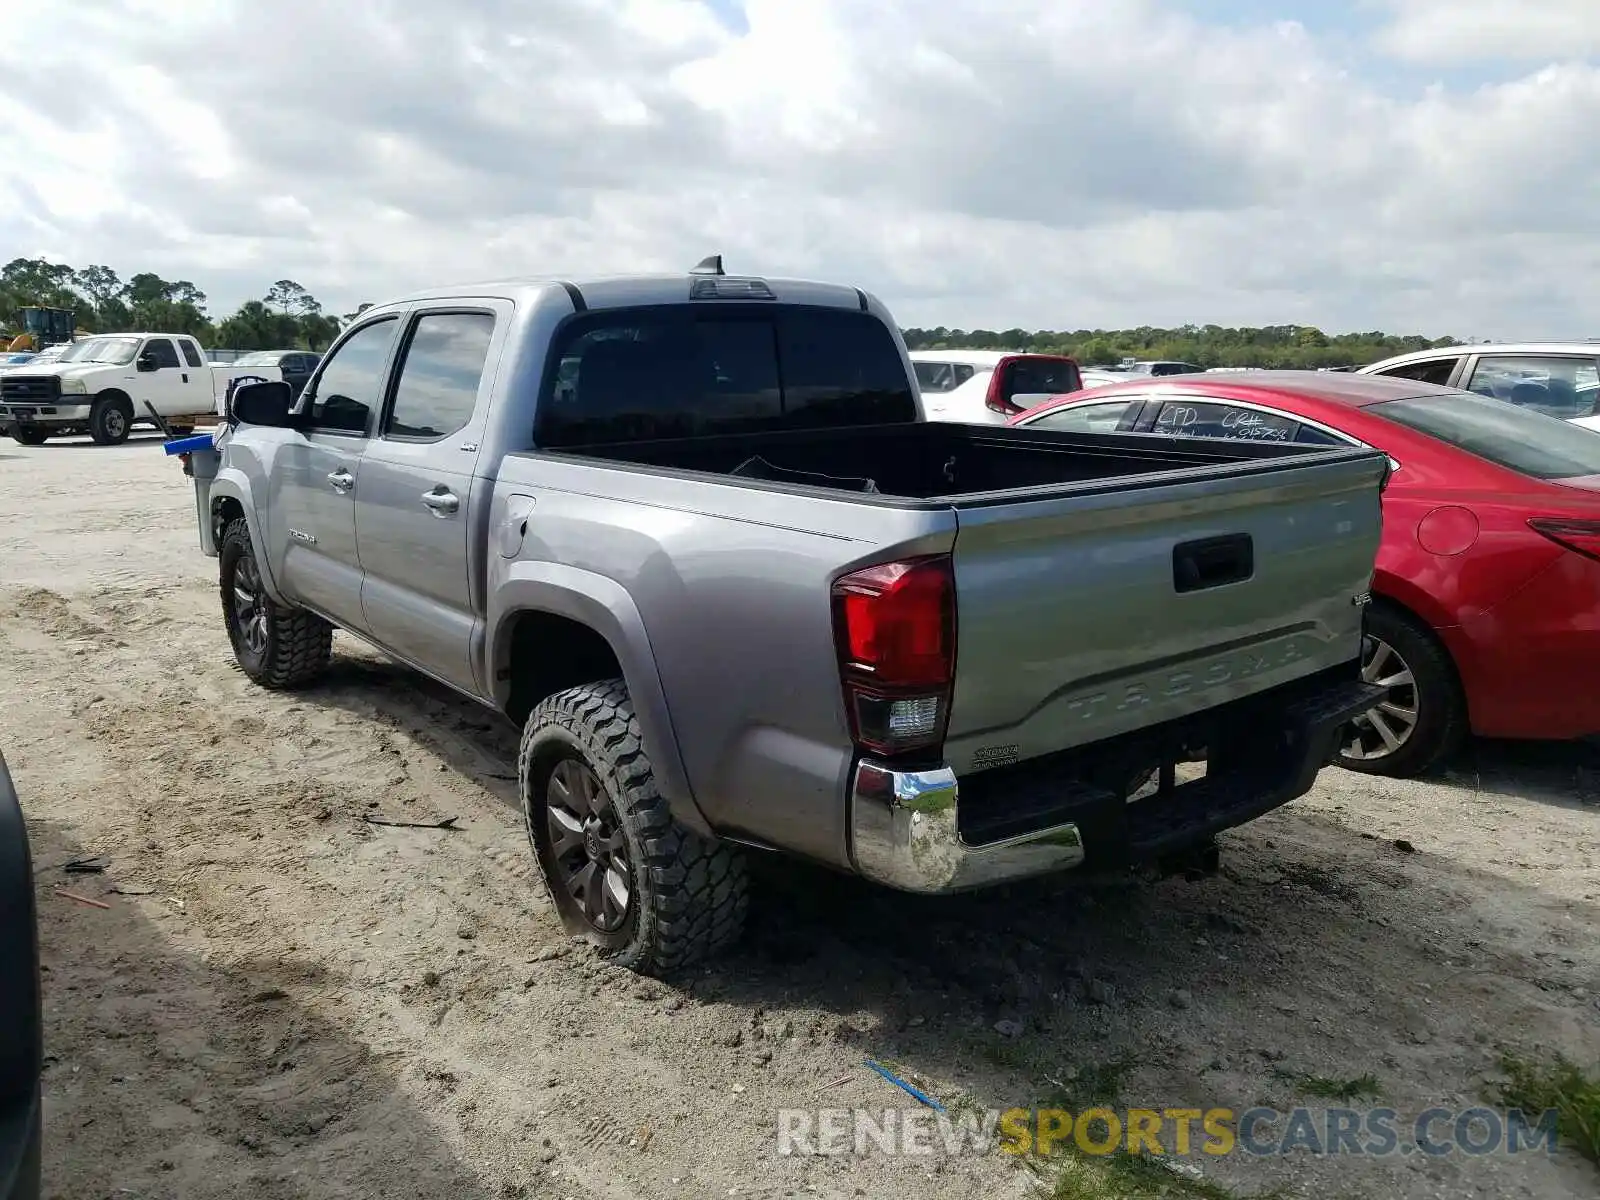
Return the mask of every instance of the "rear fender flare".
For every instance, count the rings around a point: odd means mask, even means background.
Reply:
[[[490,682],[496,707],[505,712],[510,695],[509,660],[515,619],[524,612],[546,612],[586,625],[605,638],[620,665],[660,794],[668,801],[676,821],[706,836],[713,832],[693,797],[649,638],[635,602],[622,585],[610,578],[562,564],[544,561],[511,563],[490,597],[488,618]]]

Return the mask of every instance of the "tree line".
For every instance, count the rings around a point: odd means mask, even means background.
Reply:
[[[291,349],[324,350],[347,322],[368,305],[342,316],[330,315],[309,291],[293,280],[283,279],[272,284],[261,298],[244,302],[236,312],[215,322],[207,313],[207,295],[189,280],[171,280],[143,271],[124,281],[115,270],[103,264],[77,268],[40,259],[15,258],[0,269],[0,332],[21,333],[23,307],[44,307],[74,310],[77,328],[90,332],[126,331],[180,333],[194,336],[204,347],[240,350]]]
[[[1114,365],[1123,359],[1180,361],[1203,367],[1255,367],[1282,369],[1359,366],[1408,351],[1457,344],[1456,339],[1388,334],[1380,331],[1330,335],[1312,327],[1294,325],[1234,328],[1211,324],[1168,329],[1149,327],[1125,330],[1026,331],[1017,327],[1006,331],[910,328],[902,331],[909,349],[981,349],[1070,354],[1085,366]]]
[[[73,309],[79,327],[92,332],[125,331],[187,333],[206,346],[239,350],[305,348],[316,352],[326,348],[345,324],[369,304],[341,316],[330,315],[310,292],[292,279],[276,280],[259,299],[247,300],[235,313],[214,322],[206,311],[207,295],[189,280],[168,280],[146,271],[124,279],[104,264],[77,268],[40,259],[15,258],[0,269],[0,330],[20,331],[22,307],[37,306]],[[1311,327],[1292,325],[1235,328],[1212,325],[1120,330],[1028,331],[1016,327],[1005,331],[909,328],[902,331],[909,349],[973,348],[1072,354],[1086,365],[1111,365],[1124,358],[1177,360],[1201,366],[1306,368],[1360,365],[1399,353],[1455,343],[1455,339],[1394,335],[1379,331],[1330,335]]]

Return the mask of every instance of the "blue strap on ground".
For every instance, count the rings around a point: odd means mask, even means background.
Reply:
[[[946,1112],[945,1106],[937,1100],[930,1097],[877,1062],[869,1058],[864,1060],[865,1064],[883,1077],[903,1090],[920,1102],[940,1112]]]

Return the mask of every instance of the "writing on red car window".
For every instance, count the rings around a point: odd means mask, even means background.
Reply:
[[[1155,426],[1156,431],[1171,436],[1284,442],[1291,441],[1297,422],[1274,415],[1231,406],[1206,404],[1182,405],[1166,405],[1159,414]]]

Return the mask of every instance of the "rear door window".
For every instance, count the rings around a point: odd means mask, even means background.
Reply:
[[[1474,366],[1468,390],[1481,395],[1494,397],[1537,412],[1564,419],[1593,415],[1597,382],[1596,360],[1590,357],[1562,356],[1504,355],[1479,357]]]
[[[183,356],[188,366],[192,368],[198,368],[204,365],[203,360],[194,344],[186,339],[179,341]]]
[[[650,440],[808,427],[915,421],[916,401],[898,348],[888,328],[869,314],[841,309],[730,305],[710,310],[682,307],[602,311],[572,320],[558,336],[555,365],[539,406],[537,442],[552,447]]]
[[[1450,356],[1442,358],[1431,359],[1395,367],[1376,373],[1384,376],[1403,378],[1444,386],[1448,386],[1461,360],[1461,356]]]
[[[399,440],[436,441],[463,428],[472,419],[494,326],[493,314],[477,312],[425,313],[417,317],[400,366],[384,428],[384,436]]]

